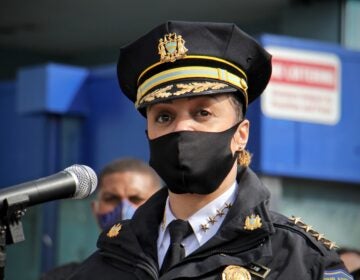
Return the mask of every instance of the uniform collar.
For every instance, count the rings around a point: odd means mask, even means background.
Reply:
[[[233,203],[236,197],[237,189],[237,182],[234,182],[231,187],[218,197],[206,205],[191,216],[189,217],[188,221],[192,228],[200,247],[206,242],[217,232],[221,225],[226,215]],[[169,198],[167,198],[164,214],[164,218],[160,226],[159,237],[159,243],[161,243],[166,231],[168,225],[176,218],[173,214],[170,208],[169,202]]]
[[[219,247],[224,248],[223,240],[227,240],[229,244],[234,247],[242,247],[247,243],[251,243],[266,238],[275,232],[268,210],[268,202],[270,197],[270,193],[268,190],[250,168],[245,168],[240,170],[237,177],[238,187],[238,192],[234,204],[231,208],[217,234],[195,252],[199,253]],[[260,218],[261,225],[252,230],[245,228],[246,219],[251,217],[252,215],[257,216]]]

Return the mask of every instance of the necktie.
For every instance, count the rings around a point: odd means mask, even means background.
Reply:
[[[173,266],[182,260],[185,256],[185,250],[181,242],[184,239],[192,233],[192,229],[189,223],[183,220],[178,219],[172,221],[168,226],[170,237],[170,245],[165,256],[162,267],[161,266],[160,274],[162,274],[168,270]]]

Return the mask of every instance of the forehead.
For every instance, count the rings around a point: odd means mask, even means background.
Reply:
[[[127,171],[123,172],[118,172],[107,174],[102,178],[101,183],[100,191],[108,191],[117,192],[128,189],[142,189],[148,182],[150,178],[148,174],[135,171]]]

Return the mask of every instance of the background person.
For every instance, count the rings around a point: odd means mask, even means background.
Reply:
[[[151,167],[146,163],[140,160],[132,158],[117,159],[104,167],[99,175],[99,183],[96,200],[92,201],[92,209],[100,227],[102,229],[114,224],[117,220],[130,219],[134,213],[137,207],[141,205],[162,186],[161,179]]]

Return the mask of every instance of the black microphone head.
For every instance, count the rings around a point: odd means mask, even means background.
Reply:
[[[76,188],[75,192],[73,196],[74,199],[81,199],[86,197],[93,193],[97,186],[97,182],[98,182],[96,174],[93,169],[85,165],[82,165],[76,164],[69,167],[64,170],[72,175],[76,181]]]

